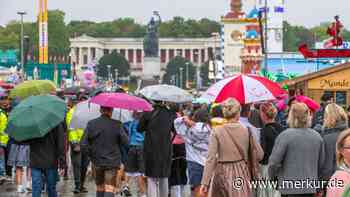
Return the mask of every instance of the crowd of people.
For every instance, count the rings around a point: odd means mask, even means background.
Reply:
[[[126,196],[132,196],[130,185],[132,180],[136,181],[137,196],[160,197],[178,197],[185,196],[186,185],[190,187],[192,197],[249,197],[253,196],[270,197],[310,197],[319,196],[336,197],[347,196],[350,192],[350,146],[349,111],[335,103],[333,98],[325,95],[322,100],[321,107],[318,111],[314,111],[306,104],[297,100],[292,95],[288,99],[288,106],[284,109],[278,109],[274,101],[248,104],[241,104],[235,98],[230,98],[221,103],[211,104],[197,104],[189,103],[179,104],[153,100],[153,110],[149,112],[133,111],[131,120],[124,122],[112,118],[113,108],[100,106],[100,117],[89,121],[85,129],[73,129],[69,127],[77,103],[87,100],[88,96],[80,94],[74,98],[67,99],[68,110],[65,120],[40,140],[18,143],[5,133],[8,113],[19,102],[11,101],[6,96],[0,99],[0,184],[15,179],[18,193],[31,192],[33,197],[40,197],[42,192],[47,192],[49,197],[58,196],[56,186],[61,176],[63,181],[72,179],[74,183],[73,194],[93,192],[86,184],[87,173],[90,167],[95,180],[97,197],[113,196],[117,193]]]

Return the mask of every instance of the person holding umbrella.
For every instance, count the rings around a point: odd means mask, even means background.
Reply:
[[[125,109],[135,111],[139,110],[144,111],[151,111],[152,107],[146,100],[123,93],[102,93],[90,99],[90,102],[101,106],[100,109],[101,116],[88,122],[86,127],[81,145],[83,149],[88,148],[90,158],[95,168],[95,180],[97,187],[96,197],[109,196],[114,196],[116,188],[116,173],[121,165],[122,156],[120,147],[128,145],[129,139],[123,128],[122,123],[119,121],[112,119],[113,112],[113,108]]]
[[[58,167],[64,169],[65,165],[64,156],[64,133],[65,129],[64,120],[66,112],[66,106],[65,102],[56,96],[48,95],[43,95],[39,96],[32,96],[24,100],[12,110],[9,116],[9,121],[5,132],[16,141],[25,144],[29,144],[30,148],[30,165],[32,177],[32,197],[40,197],[44,180],[43,177],[45,177],[47,187],[48,197],[57,197],[56,187],[58,175],[57,173]]]
[[[161,197],[168,196],[168,178],[171,173],[172,151],[172,136],[175,136],[177,134],[171,134],[172,132],[175,133],[174,125],[174,121],[177,117],[176,113],[170,110],[169,107],[160,101],[157,101],[152,112],[146,113],[141,117],[138,130],[145,132],[144,150],[145,170],[145,174],[147,178],[148,187],[147,190],[147,196],[156,197]]]
[[[83,149],[87,149],[92,162],[95,168],[95,181],[97,188],[96,196],[98,197],[109,196],[113,197],[115,193],[116,185],[116,173],[121,164],[121,156],[120,145],[127,145],[129,141],[127,134],[126,134],[120,121],[114,120],[112,118],[113,108],[101,106],[100,108],[101,116],[96,119],[89,121],[84,133],[83,139],[81,144]]]

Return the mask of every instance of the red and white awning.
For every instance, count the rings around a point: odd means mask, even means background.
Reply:
[[[238,100],[242,104],[258,102],[262,101],[275,100],[277,96],[285,94],[285,91],[281,88],[279,84],[269,80],[267,78],[256,75],[241,75],[243,74],[230,77],[222,80],[213,85],[204,93],[203,97],[213,102],[219,103],[224,101],[228,98],[234,98]]]

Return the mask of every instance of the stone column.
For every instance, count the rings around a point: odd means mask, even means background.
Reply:
[[[193,64],[194,60],[193,56],[194,52],[194,49],[190,49],[190,62],[192,62]]]
[[[169,50],[168,49],[164,49],[165,51],[165,63],[166,65],[169,61],[169,57],[168,52]]]
[[[137,62],[137,49],[133,49],[133,58],[134,62],[133,62],[136,66]]]
[[[84,62],[83,61],[84,58],[82,57],[84,56],[83,51],[83,49],[85,48],[81,47],[79,49],[79,65],[83,65]]]
[[[71,47],[70,50],[70,64],[73,65],[74,60],[75,62],[76,57],[76,53],[74,52],[76,52],[74,47]]]
[[[87,57],[87,64],[89,64],[90,63],[92,58],[91,57],[91,47],[88,47],[87,50],[88,50]]]
[[[205,48],[204,51],[204,56],[205,58],[204,57],[205,62],[209,60],[208,49],[209,48]]]

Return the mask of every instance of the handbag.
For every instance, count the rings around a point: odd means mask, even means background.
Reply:
[[[247,127],[249,135],[248,157],[247,159],[245,158],[244,153],[244,152],[238,144],[234,138],[231,134],[227,129],[225,129],[228,134],[233,142],[237,148],[242,158],[246,163],[250,172],[251,178],[253,180],[257,180],[261,179],[261,175],[259,165],[259,161],[258,161],[256,144],[254,143],[254,139],[252,135],[251,131],[249,127]]]

